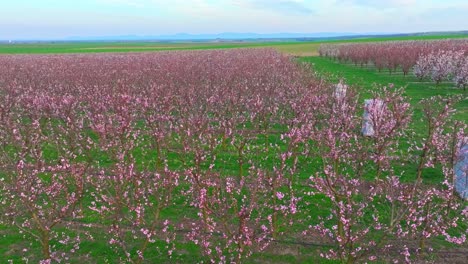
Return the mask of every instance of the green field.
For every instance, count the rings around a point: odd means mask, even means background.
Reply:
[[[421,36],[383,37],[373,38],[369,37],[350,39],[332,39],[323,41],[303,42],[298,41],[284,42],[223,42],[225,43],[205,42],[166,43],[160,42],[49,42],[6,44],[0,44],[0,54],[43,54],[66,53],[87,53],[110,52],[140,52],[159,51],[182,50],[228,49],[233,48],[274,48],[284,53],[296,56],[314,56],[318,55],[318,49],[321,43],[372,42],[401,40],[426,40],[456,38],[468,38],[468,35],[429,35],[427,36]]]

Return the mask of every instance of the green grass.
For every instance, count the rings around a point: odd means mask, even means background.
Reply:
[[[240,48],[251,47],[257,47],[283,45],[294,45],[294,43],[211,43],[170,43],[148,42],[74,42],[52,43],[43,42],[45,43],[23,44],[0,44],[0,54],[39,54],[62,53],[91,53],[114,52],[136,52],[159,51],[182,50],[195,50],[218,49]]]

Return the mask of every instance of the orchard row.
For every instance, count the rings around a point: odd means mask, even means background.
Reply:
[[[458,87],[466,87],[468,83],[468,40],[464,39],[458,40],[416,41],[399,41],[375,43],[342,44],[334,45],[322,45],[319,51],[321,56],[325,56],[340,60],[342,62],[351,62],[357,65],[363,66],[372,65],[379,71],[386,69],[391,73],[401,70],[405,76],[412,70],[417,77],[421,79],[428,78],[438,83],[444,80],[453,80]]]

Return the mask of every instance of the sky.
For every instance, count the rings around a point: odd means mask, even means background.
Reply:
[[[311,0],[0,0],[0,39],[6,40],[25,39],[61,39],[73,36],[114,36],[131,35],[154,36],[180,33],[199,34],[210,34],[227,32],[284,33],[346,32],[353,33],[397,33],[468,30],[468,0],[331,0],[327,1]]]

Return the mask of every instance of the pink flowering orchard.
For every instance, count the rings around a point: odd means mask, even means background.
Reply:
[[[468,53],[468,41],[465,39],[453,40],[421,41],[398,41],[378,43],[347,44],[329,45],[321,45],[319,51],[320,55],[337,59],[342,62],[351,62],[362,67],[370,65],[374,66],[379,72],[386,69],[391,73],[400,69],[406,77],[412,69],[415,76],[422,80],[427,78],[438,84],[444,80],[452,81],[459,87],[466,87],[466,72]]]
[[[453,120],[454,107],[462,98],[454,96],[425,98],[420,102],[417,117],[403,89],[390,84],[367,93],[342,81],[338,84],[319,78],[310,67],[270,49],[236,49],[231,50],[159,52],[153,53],[0,56],[0,227],[21,236],[12,242],[22,250],[23,258],[34,263],[75,263],[79,261],[121,263],[195,262],[200,263],[242,263],[253,260],[261,254],[278,254],[294,245],[318,245],[317,250],[306,247],[296,255],[330,259],[340,263],[356,263],[378,261],[409,262],[422,259],[442,240],[466,248],[468,209],[455,188],[460,157],[466,138],[466,123]],[[374,57],[383,48],[374,43],[367,46],[374,54],[356,45],[322,47],[321,54],[364,65],[372,59],[377,68],[393,71],[400,66],[407,75],[412,66],[424,78],[430,73],[434,81],[450,78],[465,87],[466,41],[385,44],[389,51],[384,58]],[[425,62],[441,59],[419,56],[422,51],[429,56],[450,56],[450,70],[435,74]],[[453,52],[434,52],[436,45],[448,46]],[[402,50],[408,60],[394,55]]]

